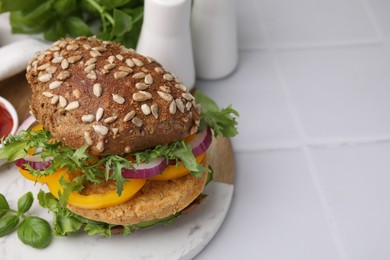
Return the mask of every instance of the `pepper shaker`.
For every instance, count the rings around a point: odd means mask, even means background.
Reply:
[[[194,59],[192,49],[190,26],[191,6],[191,0],[145,0],[144,5],[144,18],[139,40],[136,49],[140,53],[146,56],[150,56],[154,58],[164,66],[168,70],[180,78],[180,79],[189,89],[193,88],[195,81],[195,72]]]
[[[238,60],[237,33],[235,2],[234,0],[194,0],[192,9],[191,24],[192,37],[196,76],[203,79],[216,79],[224,77],[233,72],[237,65]]]

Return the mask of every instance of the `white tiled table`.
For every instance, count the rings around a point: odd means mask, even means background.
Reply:
[[[224,79],[213,81],[198,81],[198,87],[211,96],[223,107],[232,104],[240,112],[239,127],[240,135],[233,139],[237,165],[235,183],[235,193],[230,211],[222,227],[210,244],[198,255],[197,259],[339,259],[343,260],[390,259],[390,0],[244,0],[237,2],[240,56],[239,65],[235,73]]]

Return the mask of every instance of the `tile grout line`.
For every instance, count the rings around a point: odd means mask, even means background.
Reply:
[[[288,109],[292,117],[293,121],[302,143],[302,151],[307,164],[309,173],[317,193],[319,197],[322,208],[326,217],[333,241],[339,256],[341,260],[349,260],[337,225],[328,201],[320,183],[318,174],[318,170],[315,164],[312,154],[308,145],[308,138],[302,124],[302,120],[301,120],[295,105],[291,94],[284,79],[282,70],[277,58],[277,51],[270,43],[269,36],[265,27],[261,21],[261,9],[257,1],[252,0],[255,5],[256,11],[260,16],[259,19],[260,20],[259,25],[261,30],[264,34],[264,38],[273,63],[274,68],[281,84],[282,92]]]
[[[319,49],[346,48],[353,46],[365,46],[380,45],[386,42],[390,41],[386,39],[370,40],[360,40],[350,41],[338,42],[316,43],[302,43],[280,44],[275,44],[272,48],[278,51],[284,51],[299,50],[306,49],[315,50]],[[268,51],[271,47],[264,45],[260,45],[258,46],[249,46],[239,47],[239,51]]]
[[[347,146],[355,146],[377,144],[390,143],[390,136],[385,136],[372,138],[370,137],[362,137],[354,139],[325,139],[313,140],[305,142],[291,142],[271,143],[254,146],[250,146],[245,148],[236,148],[235,151],[243,153],[259,152],[278,151],[298,149],[302,149],[302,147],[306,146],[310,148],[337,148]]]

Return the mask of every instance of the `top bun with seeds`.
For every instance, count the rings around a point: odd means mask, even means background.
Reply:
[[[183,138],[188,135],[196,132],[199,124],[199,107],[186,87],[177,79],[175,75],[166,70],[157,62],[151,58],[139,54],[118,44],[99,40],[94,37],[80,37],[76,39],[65,38],[58,41],[45,51],[37,53],[30,62],[27,71],[27,78],[32,90],[32,97],[30,103],[30,109],[38,121],[59,141],[70,147],[77,148],[84,146],[89,146],[92,153],[98,155],[115,154],[119,155],[130,152],[172,142]]]

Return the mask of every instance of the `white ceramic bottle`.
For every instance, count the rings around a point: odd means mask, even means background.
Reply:
[[[195,85],[195,71],[190,28],[191,4],[191,0],[145,0],[144,7],[144,18],[140,36],[136,50],[140,53],[144,55],[153,57],[167,69],[180,78],[181,81],[190,89]]]
[[[196,77],[204,79],[216,79],[224,77],[233,72],[237,65],[238,60],[237,37],[237,30],[235,4],[235,0],[194,0],[192,10],[191,25],[193,48],[196,73]]]

